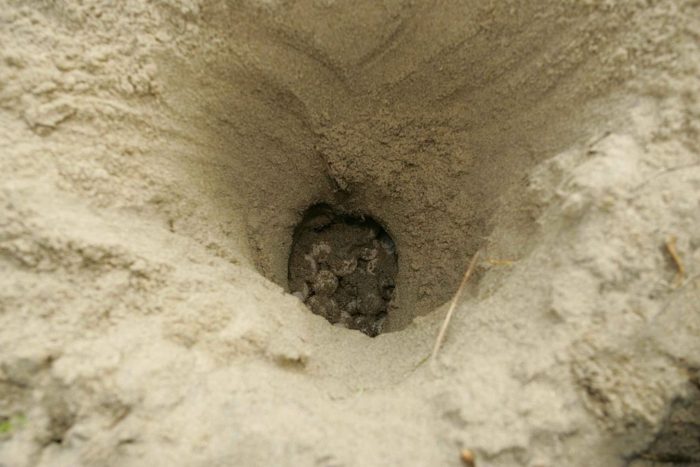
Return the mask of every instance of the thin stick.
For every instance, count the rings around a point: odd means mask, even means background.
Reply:
[[[434,364],[438,352],[445,337],[446,331],[457,304],[459,298],[475,268],[479,254],[478,250],[473,256],[460,285],[453,298],[438,335],[431,355],[431,363]]]
[[[675,284],[678,285],[682,283],[685,276],[685,268],[678,252],[676,243],[678,239],[674,236],[670,236],[667,240],[665,244],[666,248],[674,263],[677,269],[675,280]]]

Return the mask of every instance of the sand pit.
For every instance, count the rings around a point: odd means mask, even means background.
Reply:
[[[467,449],[478,467],[611,466],[643,467],[700,464],[700,379],[700,6],[694,1],[355,1],[93,0],[57,2],[0,1],[0,466],[465,465],[460,453]],[[434,366],[428,360],[445,313],[472,256],[479,252],[478,267],[461,296]],[[308,214],[320,206],[333,214],[328,221]],[[311,257],[315,274],[293,261]]]
[[[345,328],[358,330],[373,338],[381,333],[387,316],[395,313],[393,302],[396,286],[396,273],[398,269],[398,254],[395,243],[386,230],[376,221],[361,214],[354,215],[341,212],[328,205],[315,205],[306,210],[302,220],[295,229],[289,260],[289,288],[291,293],[307,305],[311,311],[325,318],[331,323]]]

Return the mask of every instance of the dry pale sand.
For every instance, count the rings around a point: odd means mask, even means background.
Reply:
[[[460,466],[460,451],[470,449],[478,467],[635,466],[700,465],[700,5],[697,0],[463,0],[289,0],[0,0],[0,466]],[[400,257],[395,296],[383,334],[375,338],[331,325],[287,292],[287,262],[294,229],[305,208],[326,202],[345,212],[372,215],[392,234]],[[435,366],[426,362],[449,302],[473,253],[481,251],[477,271],[459,302]]]

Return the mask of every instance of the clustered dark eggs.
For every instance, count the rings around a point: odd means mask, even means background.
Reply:
[[[317,206],[310,209],[296,230],[289,262],[289,284],[291,292],[306,304],[313,312],[326,318],[330,323],[352,329],[359,330],[371,337],[380,334],[394,294],[397,269],[397,256],[394,242],[378,223],[365,217],[354,217],[336,213],[328,206]]]

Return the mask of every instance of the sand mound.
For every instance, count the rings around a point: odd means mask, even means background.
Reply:
[[[700,310],[700,8],[695,1],[621,2],[593,1],[289,1],[159,0],[114,2],[87,0],[80,2],[0,2],[0,274],[0,466],[275,465],[460,465],[459,450],[470,449],[478,466],[641,466],[700,461],[699,426]],[[370,216],[390,235],[398,260],[393,290],[379,337],[332,325],[289,293],[290,256],[295,229],[309,207],[321,203],[349,216]],[[471,257],[479,250],[481,260],[451,324],[435,368],[426,363],[445,311]]]

